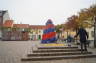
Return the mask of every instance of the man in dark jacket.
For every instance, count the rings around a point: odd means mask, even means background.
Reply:
[[[78,32],[75,37],[77,37],[79,35],[81,46],[81,52],[82,52],[84,51],[82,50],[87,51],[87,49],[86,42],[88,38],[88,35],[86,31],[82,26],[78,31]],[[84,48],[84,49],[83,50],[83,48]]]

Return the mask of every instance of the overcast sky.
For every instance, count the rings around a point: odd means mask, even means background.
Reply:
[[[96,0],[0,0],[0,10],[8,10],[9,14],[11,18],[12,19],[17,23],[21,23],[21,22],[25,24],[40,25],[45,25],[45,24],[48,19],[52,19],[52,20],[54,24],[60,24],[65,22],[67,18],[74,14],[77,14],[80,10],[81,9],[90,7],[90,5],[95,4],[96,4]]]

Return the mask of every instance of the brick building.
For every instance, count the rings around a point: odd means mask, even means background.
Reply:
[[[17,39],[19,35],[21,41],[22,40],[29,40],[29,24],[14,24],[14,26],[13,26],[16,31],[14,31],[19,33],[20,34],[16,37]],[[14,34],[15,34],[15,33],[14,32]],[[16,34],[17,34],[17,33],[16,32]]]
[[[28,24],[14,24],[13,20],[6,20],[4,24],[3,23],[3,28],[4,32],[3,30],[4,35],[3,36],[3,40],[29,40],[28,30],[29,26]]]
[[[3,36],[2,40],[11,40],[11,35],[13,24],[13,20],[6,20],[3,25]]]

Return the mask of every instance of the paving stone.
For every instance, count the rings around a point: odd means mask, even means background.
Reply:
[[[43,61],[37,61],[23,62],[21,60],[22,57],[28,55],[26,54],[31,53],[30,50],[31,48],[32,50],[32,47],[33,43],[36,47],[39,46],[40,42],[41,41],[0,41],[0,63],[96,63],[96,58],[87,58],[73,59],[67,59],[57,60]],[[92,53],[96,54],[96,48],[88,48],[88,50],[94,52]]]

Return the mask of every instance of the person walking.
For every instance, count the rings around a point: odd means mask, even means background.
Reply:
[[[81,50],[81,54],[83,51],[87,51],[87,45],[86,44],[88,37],[87,31],[82,27],[78,30],[78,31],[76,35],[75,36],[75,37],[79,36],[80,40]]]
[[[71,47],[72,38],[71,35],[68,35],[67,40],[68,46]]]

